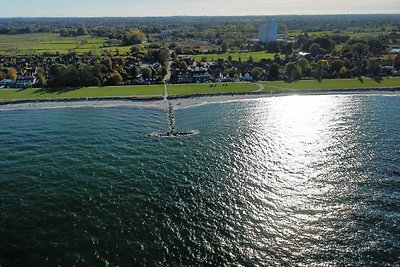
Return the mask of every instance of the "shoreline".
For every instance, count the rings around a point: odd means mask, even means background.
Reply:
[[[279,97],[299,95],[349,95],[368,94],[379,95],[383,94],[400,95],[400,86],[393,88],[370,88],[348,89],[322,89],[296,90],[277,92],[251,92],[229,93],[207,94],[173,95],[168,96],[168,100],[174,105],[176,109],[185,108],[192,106],[235,101],[259,99],[271,97]],[[62,108],[97,107],[135,107],[144,108],[167,109],[166,102],[163,96],[123,96],[119,97],[105,97],[83,98],[70,98],[48,99],[27,99],[13,100],[0,102],[0,111],[13,110],[45,109]]]

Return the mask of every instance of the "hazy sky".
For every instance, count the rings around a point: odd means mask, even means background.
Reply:
[[[163,16],[190,15],[250,15],[305,14],[339,14],[390,13],[400,13],[400,0],[16,0],[10,1],[0,0],[0,17],[7,17],[66,16]]]

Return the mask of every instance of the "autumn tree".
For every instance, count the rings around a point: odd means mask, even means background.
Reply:
[[[7,77],[12,80],[16,80],[17,78],[17,70],[14,68],[9,68],[7,72]]]

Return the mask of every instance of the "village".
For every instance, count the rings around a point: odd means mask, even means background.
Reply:
[[[247,82],[280,80],[289,81],[305,79],[315,79],[356,78],[367,76],[377,79],[388,76],[399,76],[400,64],[400,49],[396,44],[396,34],[391,45],[377,39],[354,40],[347,38],[341,40],[336,36],[322,36],[312,38],[306,35],[300,35],[296,38],[280,33],[278,20],[267,18],[265,22],[259,25],[257,38],[250,34],[246,35],[246,41],[239,50],[234,45],[224,41],[216,48],[204,51],[177,45],[181,37],[177,31],[163,30],[156,34],[148,35],[144,40],[132,45],[130,52],[117,55],[109,53],[95,54],[90,52],[82,54],[74,52],[63,54],[0,56],[0,88],[12,88],[19,89],[35,87],[65,87],[161,84],[165,82],[174,84]]]

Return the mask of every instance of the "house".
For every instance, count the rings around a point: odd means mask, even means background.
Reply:
[[[1,81],[1,85],[2,85],[6,88],[15,88],[15,80],[9,79],[5,79]]]
[[[140,74],[137,78],[137,79],[139,83],[144,85],[145,84],[152,84],[156,83],[157,79],[152,77],[148,78],[145,78],[141,75]]]
[[[400,48],[398,47],[393,47],[390,51],[390,53],[395,54],[400,54]]]
[[[191,55],[179,55],[177,56],[179,60],[190,60],[192,58]]]
[[[220,75],[215,81],[218,82],[234,82],[235,79],[229,76],[231,75],[228,74],[225,76],[221,74]]]
[[[193,81],[193,77],[191,71],[187,70],[189,71],[183,72],[182,71],[178,73],[177,78],[177,83],[192,83]]]
[[[253,79],[252,75],[248,72],[243,75],[241,73],[240,76],[241,80],[251,82],[253,81]]]
[[[211,76],[206,68],[197,68],[193,71],[192,72],[192,82],[197,83],[205,83],[210,81],[211,77]]]
[[[18,76],[18,77],[15,82],[15,88],[27,88],[35,84],[36,82],[36,78],[32,76]]]

